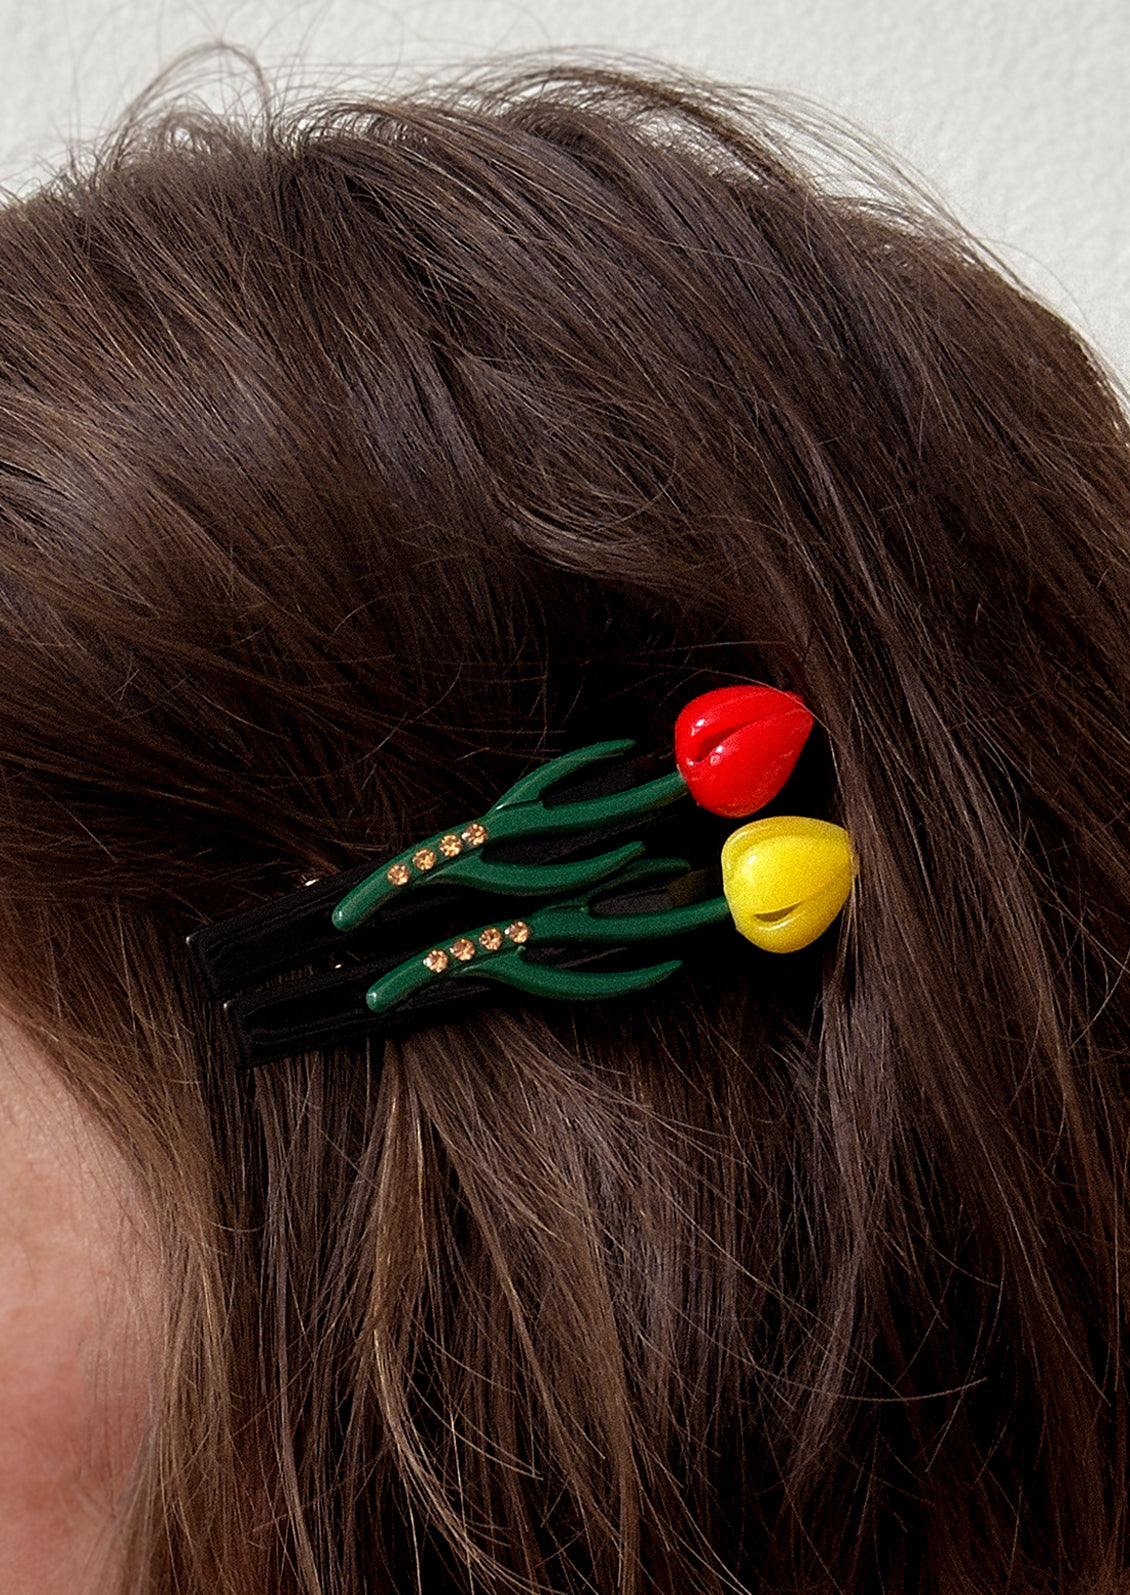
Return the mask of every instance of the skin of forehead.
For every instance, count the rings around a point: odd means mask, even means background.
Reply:
[[[155,1314],[157,1270],[138,1223],[138,1195],[122,1160],[102,1129],[90,1122],[31,1042],[11,1021],[0,1016],[0,1414],[0,1589],[36,1595],[102,1595],[114,1584],[116,1509],[147,1425],[149,1345]]]

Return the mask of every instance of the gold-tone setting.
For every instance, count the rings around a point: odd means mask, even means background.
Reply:
[[[453,833],[448,833],[439,839],[438,848],[440,853],[446,858],[458,857],[462,850],[462,843],[459,837]]]
[[[387,871],[387,878],[392,885],[400,887],[407,884],[411,877],[411,871],[407,863],[394,863]]]
[[[437,854],[429,847],[423,847],[416,850],[412,856],[412,862],[415,867],[422,872],[430,871],[435,865],[437,861]]]
[[[489,837],[486,829],[480,822],[476,821],[467,826],[461,834],[462,842],[471,847],[481,847]]]
[[[503,932],[497,927],[488,927],[481,932],[479,938],[479,944],[486,952],[495,952],[503,945]]]
[[[441,974],[447,969],[449,962],[448,954],[441,949],[432,949],[423,959],[424,964],[432,973]]]
[[[464,936],[457,939],[452,944],[450,950],[452,955],[461,962],[467,962],[475,956],[475,943],[469,938]]]
[[[505,934],[507,939],[516,944],[524,944],[530,939],[530,928],[527,922],[520,920],[516,920],[507,927]]]

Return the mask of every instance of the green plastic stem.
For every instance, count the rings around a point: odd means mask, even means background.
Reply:
[[[477,846],[466,844],[455,857],[443,856],[440,841],[480,826],[486,834],[482,847],[498,841],[583,832],[649,814],[684,796],[688,788],[677,770],[634,788],[596,798],[546,805],[541,798],[550,787],[590,766],[624,756],[635,747],[631,741],[616,741],[587,747],[562,756],[533,771],[508,790],[481,819],[440,832],[388,860],[356,886],[333,908],[333,924],[344,933],[354,930],[391,899],[425,882],[442,878],[505,895],[543,897],[573,890],[608,877],[641,852],[643,844],[629,844],[591,858],[570,863],[521,865],[494,861]],[[435,855],[435,863],[426,871],[418,869],[412,859],[423,851]],[[408,880],[398,885],[389,875],[406,869]]]
[[[501,925],[481,926],[446,940],[431,953],[441,953],[449,960],[442,972],[430,968],[423,951],[397,966],[369,989],[366,1000],[373,1013],[385,1014],[416,991],[436,981],[471,977],[501,982],[534,994],[577,1000],[625,994],[664,980],[680,966],[680,960],[616,972],[574,970],[527,962],[524,955],[531,947],[578,944],[625,945],[683,934],[726,919],[730,911],[724,897],[648,912],[621,914],[593,914],[592,905],[614,893],[664,879],[668,881],[688,868],[684,860],[656,859],[627,866],[614,880],[603,882],[582,897],[536,910],[524,921],[528,935],[519,945],[507,939],[494,952],[482,946],[485,933],[504,934]],[[451,949],[457,941],[475,947],[472,957],[460,961]]]

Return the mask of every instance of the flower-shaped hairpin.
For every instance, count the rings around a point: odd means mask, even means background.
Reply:
[[[374,868],[355,870],[193,933],[191,944],[250,1065],[361,1035],[371,1028],[443,1018],[499,984],[542,997],[579,1000],[620,995],[660,982],[681,966],[679,956],[641,962],[634,950],[642,943],[666,943],[673,953],[691,933],[730,917],[742,935],[767,951],[790,952],[810,944],[834,921],[851,889],[855,861],[843,828],[812,818],[775,815],[745,824],[729,836],[721,850],[722,895],[702,889],[711,877],[679,857],[650,857],[642,834],[688,793],[703,808],[728,819],[752,815],[774,799],[789,779],[813,724],[799,697],[752,684],[708,692],[689,703],[675,724],[676,769],[638,784],[633,778],[631,741],[597,744],[554,759],[523,778],[480,816],[429,837]],[[283,985],[266,983],[297,967],[312,971]]]
[[[722,848],[721,861],[724,893],[736,928],[748,940],[768,952],[793,952],[808,945],[826,931],[843,907],[851,890],[855,866],[850,840],[842,826],[814,818],[778,815],[750,822],[731,834]],[[750,685],[719,689],[696,698],[680,713],[675,730],[676,763],[694,800],[702,807],[725,818],[745,818],[769,804],[787,782],[812,727],[812,716],[799,697],[764,686]]]

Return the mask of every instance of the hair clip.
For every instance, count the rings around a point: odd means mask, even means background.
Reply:
[[[455,979],[472,971],[477,976],[544,997],[578,1000],[624,994],[650,986],[668,977],[678,966],[678,960],[604,973],[574,966],[567,961],[534,962],[530,955],[542,950],[576,946],[628,948],[633,943],[682,935],[721,921],[730,913],[724,897],[675,905],[666,894],[674,881],[687,876],[690,864],[684,859],[654,859],[632,863],[583,895],[542,907],[504,927],[494,923],[461,933],[449,942],[406,960],[373,984],[366,993],[367,1005],[376,1015],[387,1011],[440,975]],[[666,889],[664,901],[646,900],[637,889],[659,883]]]
[[[550,896],[591,884],[614,873],[642,853],[642,843],[634,842],[586,859],[555,864],[498,861],[481,852],[488,842],[537,841],[556,836],[573,837],[647,816],[685,795],[684,779],[674,772],[638,787],[594,797],[546,804],[545,793],[569,778],[591,773],[594,767],[634,752],[631,740],[594,745],[555,759],[513,785],[480,819],[436,835],[394,857],[351,889],[334,908],[331,919],[341,932],[354,931],[394,896],[427,878],[504,895]]]
[[[798,697],[758,685],[705,693],[686,707],[676,722],[676,770],[641,782],[631,741],[597,744],[554,759],[517,782],[482,816],[429,837],[373,868],[365,866],[196,931],[188,940],[249,1065],[384,1030],[447,1017],[502,986],[541,997],[580,1000],[627,994],[664,980],[681,965],[679,956],[641,963],[632,950],[643,941],[676,950],[682,939],[731,916],[741,933],[766,951],[796,951],[823,933],[841,909],[851,887],[855,864],[846,832],[826,822],[777,815],[744,825],[722,847],[720,894],[717,869],[694,871],[686,858],[644,858],[649,835],[688,791],[701,807],[730,819],[751,814],[772,800],[788,780],[811,729],[812,717]]]

